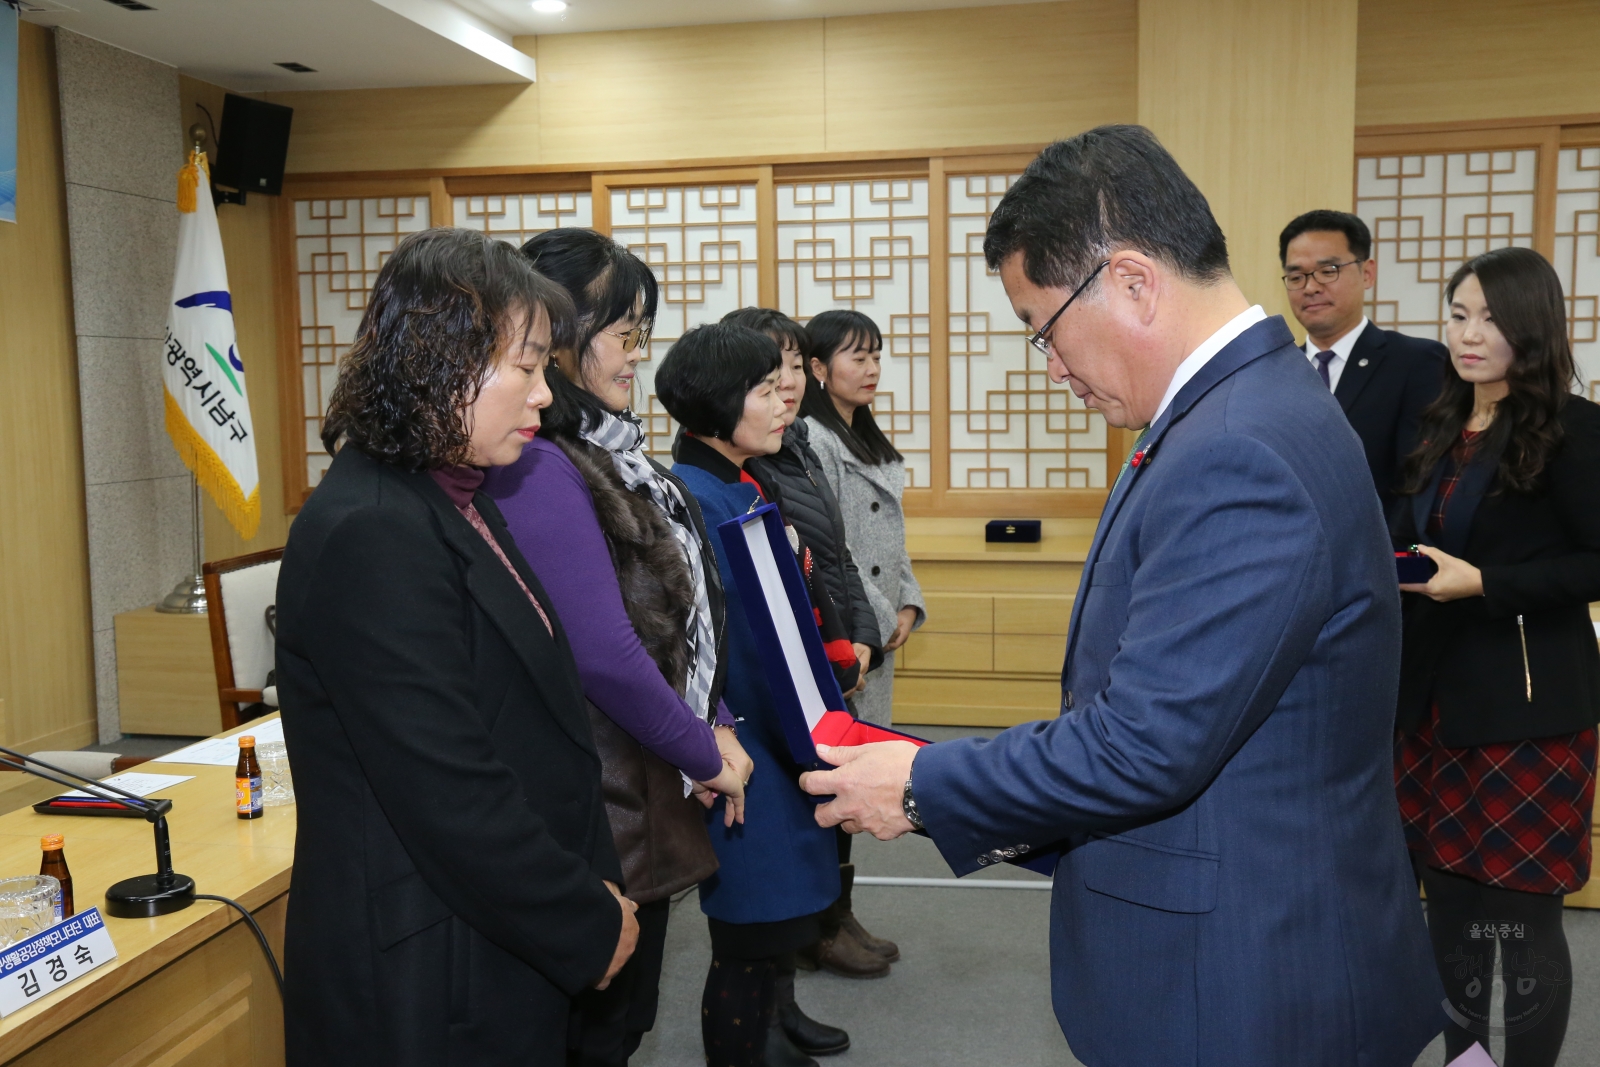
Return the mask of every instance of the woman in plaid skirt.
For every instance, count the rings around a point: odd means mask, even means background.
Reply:
[[[1600,695],[1600,657],[1587,603],[1600,599],[1600,407],[1571,393],[1576,378],[1560,281],[1547,261],[1529,249],[1502,247],[1469,260],[1446,287],[1451,315],[1446,330],[1453,368],[1424,419],[1390,522],[1397,549],[1415,545],[1439,567],[1427,584],[1408,585],[1397,726],[1396,783],[1407,843],[1427,898],[1430,930],[1447,996],[1446,1060],[1503,1032],[1508,1066],[1539,1067],[1556,1064],[1571,1002],[1571,961],[1562,927],[1563,895],[1579,889],[1589,878]],[[1505,988],[1504,1020],[1492,1025],[1488,1008],[1496,981]]]

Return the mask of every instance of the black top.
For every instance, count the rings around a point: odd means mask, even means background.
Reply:
[[[488,496],[473,500],[502,549],[552,621],[553,635],[500,559],[428,474],[407,474],[345,446],[291,527],[278,584],[277,677],[297,794],[297,836],[286,930],[286,1063],[292,1065],[563,1064],[570,997],[602,978],[620,934],[621,910],[601,879],[621,880],[621,872],[602,804],[600,768],[575,664],[558,619]]]
[[[1369,322],[1363,329],[1347,359],[1334,394],[1360,441],[1386,514],[1391,505],[1405,459],[1416,446],[1421,412],[1439,393],[1449,361],[1447,348],[1438,342],[1384,330]]]
[[[1501,456],[1491,449],[1478,450],[1463,469],[1445,510],[1438,538],[1427,535],[1428,522],[1449,457],[1444,457],[1423,492],[1398,500],[1391,514],[1391,529],[1397,549],[1416,542],[1431,544],[1480,568],[1485,594],[1439,604],[1418,594],[1405,594],[1405,632],[1398,711],[1399,729],[1409,732],[1426,719],[1431,701],[1439,705],[1441,743],[1454,748],[1579,732],[1600,720],[1600,655],[1587,604],[1600,598],[1600,406],[1573,396],[1562,410],[1563,443],[1548,463],[1533,494],[1494,491],[1494,472]]]
[[[782,491],[784,514],[812,550],[826,591],[837,607],[845,628],[853,641],[873,648],[873,666],[881,660],[881,639],[873,610],[846,542],[846,532],[841,509],[810,444],[806,420],[799,419],[784,432],[782,449],[778,453],[749,461],[758,478],[777,484]]]

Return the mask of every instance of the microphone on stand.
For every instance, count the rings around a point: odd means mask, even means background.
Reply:
[[[106,910],[109,915],[122,918],[149,918],[182,910],[195,902],[196,887],[193,879],[172,869],[169,833],[165,816],[173,806],[168,799],[149,800],[117,787],[0,746],[0,764],[75,789],[83,789],[101,800],[118,804],[141,815],[154,826],[157,873],[125,879],[110,886],[106,892]]]

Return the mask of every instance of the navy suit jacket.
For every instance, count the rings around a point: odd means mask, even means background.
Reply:
[[[1388,539],[1354,433],[1283,323],[1276,317],[1250,327],[1197,372],[1151,428],[1142,465],[1129,468],[1109,497],[1085,565],[1068,637],[1061,717],[1010,729],[992,740],[970,738],[926,747],[914,763],[914,790],[929,833],[957,874],[1046,845],[1063,848],[1052,897],[1052,967],[1055,1010],[1075,1055],[1090,1067],[1206,1065],[1233,1067],[1407,1067],[1443,1025],[1442,994],[1401,832],[1391,766],[1400,641],[1400,603]]]
[[[1333,394],[1361,441],[1362,448],[1385,514],[1389,511],[1406,456],[1416,447],[1422,410],[1438,396],[1449,364],[1448,349],[1439,342],[1382,329],[1369,321],[1356,340]]]

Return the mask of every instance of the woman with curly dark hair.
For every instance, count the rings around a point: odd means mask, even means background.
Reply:
[[[1454,371],[1424,419],[1390,523],[1399,549],[1414,544],[1439,567],[1427,584],[1403,585],[1406,604],[1398,715],[1396,779],[1407,844],[1427,897],[1430,932],[1448,999],[1447,1060],[1489,1039],[1491,990],[1497,976],[1505,983],[1506,1062],[1526,1067],[1555,1064],[1563,1042],[1572,990],[1569,952],[1562,928],[1563,895],[1581,888],[1589,878],[1600,693],[1600,656],[1587,605],[1600,597],[1600,407],[1570,393],[1576,377],[1559,278],[1544,257],[1528,249],[1503,247],[1466,262],[1449,281],[1447,339]]]
[[[537,431],[549,394],[543,378],[549,351],[572,341],[572,304],[510,247],[466,230],[434,229],[405,238],[384,265],[332,396],[324,436],[333,464],[291,527],[277,590],[277,672],[286,738],[295,765],[298,829],[285,938],[285,1058],[288,1065],[564,1065],[572,997],[610,982],[632,953],[638,930],[602,804],[600,767],[570,646],[552,608],[489,498],[477,490],[485,469],[514,462]]]

